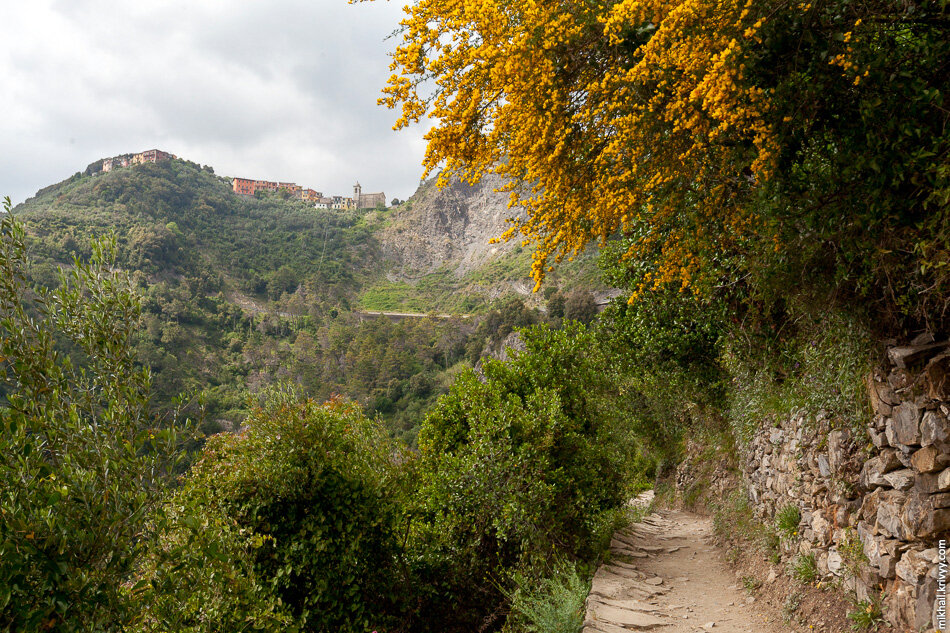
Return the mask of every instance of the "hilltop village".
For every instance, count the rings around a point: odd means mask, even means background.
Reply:
[[[239,195],[255,195],[258,191],[268,192],[289,191],[293,197],[308,202],[312,202],[314,207],[320,209],[359,209],[374,208],[378,206],[386,206],[386,196],[383,192],[366,194],[362,193],[362,186],[357,182],[354,186],[353,197],[335,196],[325,196],[320,192],[289,182],[279,182],[234,178],[232,182],[232,190]]]
[[[307,202],[313,203],[314,208],[343,210],[360,209],[370,209],[380,206],[386,206],[386,197],[383,192],[373,193],[363,193],[359,182],[355,183],[352,197],[336,196],[325,196],[321,192],[289,182],[277,182],[234,177],[231,184],[233,192],[239,195],[253,196],[260,192],[275,193],[281,191],[288,191],[292,197]],[[152,149],[133,154],[125,154],[100,160],[88,166],[86,172],[90,175],[108,172],[118,168],[123,168],[150,162],[154,163],[165,160],[177,158],[176,155],[157,149]]]

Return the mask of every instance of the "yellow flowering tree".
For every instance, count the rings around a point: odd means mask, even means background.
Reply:
[[[764,2],[760,0],[417,0],[406,7],[390,79],[380,102],[401,112],[396,129],[427,119],[434,123],[427,135],[426,172],[442,169],[442,180],[455,173],[473,182],[489,171],[509,177],[512,205],[523,205],[528,213],[506,233],[537,244],[533,274],[539,284],[551,263],[621,233],[628,239],[623,258],[640,271],[634,293],[664,285],[702,289],[723,281],[723,272],[741,267],[737,252],[782,252],[784,240],[800,232],[802,224],[783,202],[805,194],[792,176],[840,162],[845,170],[856,163],[844,155],[841,132],[874,132],[877,117],[911,116],[897,105],[943,82],[936,71],[947,50],[940,37],[945,13],[937,2],[898,6],[883,2]],[[898,99],[880,95],[900,58],[923,82]],[[930,140],[936,135],[946,144],[939,122],[917,136]],[[924,118],[939,99],[912,113]],[[927,59],[918,44],[928,44],[936,52]],[[875,98],[886,108],[875,113],[869,109]]]

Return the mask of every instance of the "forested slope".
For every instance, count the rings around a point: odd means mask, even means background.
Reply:
[[[135,339],[140,361],[154,372],[154,403],[166,410],[181,392],[194,396],[194,406],[204,405],[207,431],[233,427],[247,414],[247,396],[277,381],[291,381],[322,401],[338,393],[358,400],[369,412],[384,415],[398,432],[413,433],[423,410],[448,387],[455,373],[476,361],[491,338],[506,335],[512,326],[537,322],[543,315],[521,305],[525,301],[538,308],[553,299],[553,317],[563,316],[566,294],[526,297],[529,260],[517,245],[498,250],[487,242],[504,229],[503,217],[487,222],[477,219],[486,206],[503,207],[506,196],[483,187],[476,200],[463,190],[460,197],[470,199],[462,213],[445,209],[458,203],[459,194],[422,185],[423,205],[414,197],[396,209],[355,211],[319,210],[287,196],[246,197],[233,194],[229,179],[216,176],[211,168],[176,159],[91,175],[81,173],[44,189],[12,211],[28,226],[32,276],[43,285],[54,286],[58,266],[71,266],[74,255],[87,260],[92,236],[115,235],[118,266],[129,271],[145,300],[142,326]],[[431,257],[433,243],[447,241],[472,223],[481,228],[467,237],[465,252],[443,252],[438,265],[419,273],[408,283],[398,274],[407,258]],[[388,309],[477,315],[466,319],[412,319],[399,322],[363,318],[360,309]],[[400,234],[407,223],[420,225],[418,243],[406,242]],[[452,215],[447,222],[420,224],[418,212]],[[583,297],[576,296],[571,309],[589,312]],[[465,275],[446,274],[465,260]],[[585,259],[587,271],[595,270],[591,258]],[[393,241],[402,243],[397,255]],[[480,324],[494,310],[495,316]]]

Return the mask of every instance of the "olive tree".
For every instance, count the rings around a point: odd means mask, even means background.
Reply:
[[[115,268],[115,240],[105,239],[93,242],[91,257],[59,272],[58,286],[52,290],[29,281],[25,228],[12,215],[8,198],[0,222],[0,393],[5,401],[0,404],[0,631],[106,631],[123,629],[133,616],[133,604],[139,588],[129,581],[146,546],[164,488],[180,456],[181,433],[174,424],[160,424],[149,412],[150,371],[136,363],[131,340],[140,315],[140,303],[125,274]]]

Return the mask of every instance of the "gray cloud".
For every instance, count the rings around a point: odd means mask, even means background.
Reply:
[[[348,5],[345,0],[285,0],[229,2],[222,0],[68,0],[34,0],[0,7],[0,21],[6,28],[0,43],[0,76],[4,77],[0,101],[0,193],[19,201],[103,157],[157,147],[203,164],[213,165],[219,174],[294,181],[330,193],[347,193],[357,178],[368,190],[383,190],[391,197],[405,198],[415,190],[421,170],[423,129],[391,132],[396,114],[375,105],[389,72],[388,53],[396,42],[384,39],[395,30],[402,14],[400,1]]]

